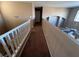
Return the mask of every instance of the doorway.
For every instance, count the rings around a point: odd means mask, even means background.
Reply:
[[[35,25],[40,24],[41,26],[42,22],[42,7],[36,7],[35,10]]]

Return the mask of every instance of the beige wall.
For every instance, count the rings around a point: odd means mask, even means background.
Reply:
[[[25,17],[28,18],[30,16],[32,16],[32,4],[31,3],[17,2],[2,2],[1,5],[1,11],[7,25],[8,29],[11,29],[15,27],[25,21],[24,17],[25,19]],[[14,16],[19,16],[19,18],[17,18]]]
[[[43,7],[43,18],[46,18],[48,16],[60,16],[66,18],[67,18],[68,13],[68,9],[64,8],[60,8],[48,7]]]

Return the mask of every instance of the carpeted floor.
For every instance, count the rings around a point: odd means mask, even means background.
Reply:
[[[21,55],[21,57],[49,57],[50,55],[47,45],[43,32],[41,25],[38,25],[34,27],[31,31],[30,37],[27,42]]]

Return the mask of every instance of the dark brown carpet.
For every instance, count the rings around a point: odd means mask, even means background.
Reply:
[[[50,55],[47,45],[43,32],[42,28],[39,24],[38,26],[35,26],[31,31],[30,37],[27,42],[21,55],[21,57],[49,57]]]

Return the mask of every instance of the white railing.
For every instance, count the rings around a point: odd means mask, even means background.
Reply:
[[[26,38],[30,31],[30,20],[28,20],[28,21],[24,23],[9,31],[0,36],[0,56],[7,56],[5,57],[9,56],[8,57],[16,56],[18,51],[19,51]]]

